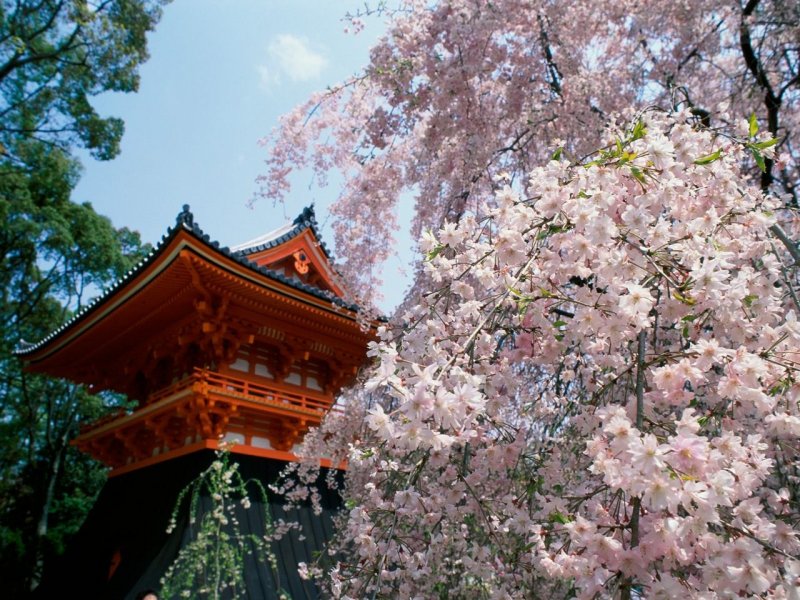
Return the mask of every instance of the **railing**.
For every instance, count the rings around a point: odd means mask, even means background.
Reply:
[[[245,379],[201,368],[195,368],[192,374],[150,395],[147,401],[148,405],[186,390],[192,388],[197,384],[207,386],[205,392],[236,398],[307,414],[311,416],[321,417],[331,408],[332,400],[321,396],[315,396],[303,393],[297,393]]]
[[[240,397],[250,400],[273,405],[283,405],[289,408],[294,408],[315,413],[323,414],[331,407],[331,401],[321,397],[316,398],[307,394],[296,393],[251,381],[212,371],[195,368],[195,375],[201,381],[206,382],[209,386],[209,391]]]

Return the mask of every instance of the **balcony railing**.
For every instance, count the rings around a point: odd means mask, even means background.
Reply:
[[[195,368],[192,374],[150,395],[147,402],[148,405],[168,397],[174,396],[185,390],[190,390],[240,399],[321,418],[331,407],[332,400],[321,395],[294,392],[281,387],[266,385],[262,383],[201,368]]]

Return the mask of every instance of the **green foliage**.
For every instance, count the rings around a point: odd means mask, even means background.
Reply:
[[[767,167],[766,160],[762,151],[778,144],[780,140],[777,138],[770,138],[760,141],[756,141],[756,135],[759,130],[756,114],[752,113],[748,120],[748,139],[743,142],[745,146],[753,157],[758,167],[762,173],[767,173]]]
[[[120,119],[100,117],[89,102],[93,96],[107,91],[134,92],[138,85],[138,66],[147,58],[146,35],[155,26],[163,3],[159,0],[111,0],[93,6],[82,0],[2,0],[0,7],[0,290],[0,320],[4,325],[0,339],[0,578],[9,597],[18,597],[37,583],[45,557],[61,550],[67,537],[78,528],[103,480],[103,469],[67,445],[81,422],[97,418],[122,400],[113,396],[96,397],[71,384],[25,373],[12,352],[21,340],[38,341],[65,322],[92,297],[125,272],[148,251],[134,231],[114,228],[108,219],[97,214],[89,203],[74,203],[70,197],[80,175],[80,165],[72,153],[76,147],[86,148],[95,158],[108,159],[117,154],[124,127]]]
[[[83,0],[3,0],[0,15],[0,96],[2,100],[2,121],[0,125],[0,141],[11,159],[19,158],[17,144],[21,137],[30,137],[67,150],[75,146],[87,147],[97,159],[110,159],[117,154],[124,127],[121,119],[100,117],[90,104],[89,98],[105,91],[134,92],[139,86],[138,66],[147,59],[146,34],[153,29],[160,15],[162,2],[149,0],[116,0],[92,5]]]
[[[758,128],[757,118],[755,113],[751,113],[748,121],[749,137],[753,137],[757,134],[759,127]]]
[[[714,152],[708,155],[699,158],[694,161],[694,164],[699,165],[705,165],[710,164],[721,158],[722,154],[721,149],[719,149]]]
[[[83,307],[87,299],[127,271],[149,249],[141,244],[137,233],[115,229],[108,219],[97,214],[90,205],[70,202],[69,195],[77,173],[76,162],[62,151],[44,144],[31,143],[25,154],[30,172],[0,160],[0,319],[4,324],[0,345],[0,496],[10,499],[0,505],[0,574],[5,581],[35,578],[32,567],[41,561],[35,559],[63,547],[63,538],[76,530],[99,488],[101,467],[82,458],[67,442],[76,435],[79,423],[98,417],[120,400],[110,396],[101,399],[69,383],[25,373],[19,360],[10,353],[21,340],[40,340]],[[19,555],[17,539],[23,540],[19,564],[8,557]],[[74,486],[63,485],[71,476],[80,479]],[[79,463],[82,467],[73,473],[68,470]],[[4,543],[14,539],[13,548]]]
[[[171,533],[175,529],[188,496],[189,527],[192,538],[181,550],[161,581],[161,597],[168,599],[175,598],[241,598],[246,596],[244,581],[244,565],[246,557],[251,556],[258,561],[271,566],[275,582],[279,582],[276,558],[270,546],[275,534],[272,524],[266,490],[259,480],[244,480],[238,470],[238,464],[232,462],[228,451],[218,451],[216,460],[181,492],[172,513],[167,532]],[[263,508],[263,517],[266,529],[261,535],[241,532],[237,515],[255,509],[248,494],[248,486],[255,490],[257,504]],[[279,597],[289,599],[287,592],[278,591]],[[210,506],[203,506],[203,498],[210,500]]]

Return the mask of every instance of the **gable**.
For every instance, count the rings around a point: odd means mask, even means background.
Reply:
[[[338,282],[338,277],[331,265],[327,254],[314,234],[312,228],[306,228],[294,237],[280,244],[250,253],[246,253],[246,258],[252,263],[260,267],[264,267],[290,278],[334,294],[340,298],[344,296],[344,290]]]

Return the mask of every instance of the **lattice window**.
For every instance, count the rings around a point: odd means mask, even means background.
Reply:
[[[274,379],[274,372],[280,359],[277,349],[273,346],[262,344],[248,345],[250,346],[243,345],[240,349],[234,361],[227,366],[228,370],[249,374],[258,377],[266,379]]]
[[[245,373],[258,378],[275,380],[275,373],[280,371],[280,363],[282,359],[276,346],[258,343],[241,347],[235,360],[227,366],[225,370],[237,373]],[[316,359],[308,360],[295,360],[286,375],[282,380],[283,383],[320,392],[325,390],[330,378],[330,369],[324,361]]]

